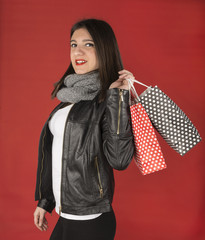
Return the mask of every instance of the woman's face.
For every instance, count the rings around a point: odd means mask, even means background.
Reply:
[[[83,28],[76,30],[73,34],[70,41],[71,49],[70,53],[71,61],[73,67],[75,71],[75,73],[80,74],[84,74],[91,71],[98,69],[99,65],[96,53],[94,42],[91,36],[88,31],[84,28]]]

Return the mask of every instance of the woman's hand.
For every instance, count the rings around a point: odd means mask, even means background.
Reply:
[[[110,85],[109,89],[113,88],[117,88],[129,90],[129,87],[127,79],[135,79],[135,78],[132,73],[124,69],[118,72],[119,74],[119,79],[114,82]]]
[[[42,231],[46,231],[48,227],[48,223],[45,217],[45,215],[47,212],[47,211],[39,207],[37,207],[34,213],[34,223],[38,229]]]

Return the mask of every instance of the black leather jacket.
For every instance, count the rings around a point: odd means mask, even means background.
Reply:
[[[134,143],[131,129],[130,114],[128,101],[129,97],[129,91],[115,88],[107,90],[107,96],[105,101],[99,103],[98,96],[91,101],[82,101],[73,105],[67,117],[64,134],[64,138],[62,160],[61,193],[60,197],[61,201],[60,211],[67,213],[79,215],[84,215],[111,211],[111,204],[113,199],[114,187],[114,182],[113,169],[122,170],[128,166],[132,159],[134,152]],[[36,187],[35,196],[35,200],[38,200],[38,206],[51,213],[55,206],[55,201],[52,189],[52,141],[53,137],[48,126],[48,122],[53,114],[59,109],[66,106],[66,103],[60,103],[53,111],[44,126],[40,138]]]

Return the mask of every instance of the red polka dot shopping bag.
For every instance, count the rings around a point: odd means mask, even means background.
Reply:
[[[166,164],[158,141],[153,127],[147,114],[145,110],[139,102],[130,106],[132,124],[132,128],[134,137],[135,147],[135,151],[134,158],[137,165],[143,175],[149,174],[166,168]]]

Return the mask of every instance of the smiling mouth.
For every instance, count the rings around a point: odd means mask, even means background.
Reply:
[[[76,65],[82,65],[86,63],[87,61],[79,59],[80,60],[75,60]]]

